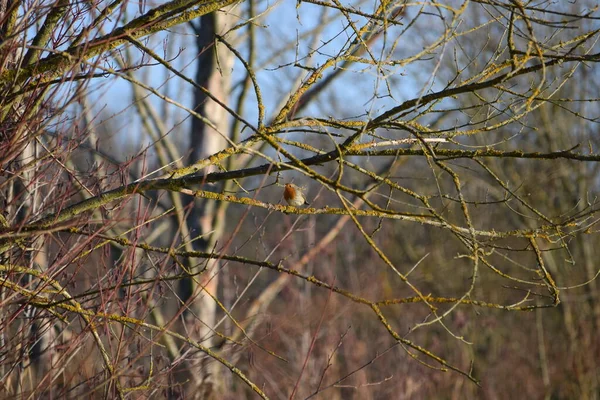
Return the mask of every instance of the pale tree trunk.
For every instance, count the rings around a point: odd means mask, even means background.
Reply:
[[[0,139],[3,143],[2,152],[0,156],[2,170],[9,176],[17,176],[4,186],[2,193],[2,226],[18,226],[40,212],[43,195],[40,178],[36,171],[36,161],[39,157],[39,149],[35,137],[39,99],[32,103],[27,97],[20,97],[9,105],[2,100],[0,118]],[[18,319],[0,333],[0,344],[4,349],[6,342],[17,342],[18,354],[13,354],[13,364],[1,363],[0,378],[4,381],[9,392],[16,393],[34,391],[52,368],[52,359],[53,325],[35,308],[27,305]],[[23,54],[19,36],[16,32],[18,9],[18,3],[10,0],[0,0],[0,70],[18,69],[22,64]],[[41,235],[8,250],[1,255],[1,263],[8,265],[14,264],[25,265],[32,269],[45,270],[47,267],[46,246]],[[4,323],[11,312],[4,303],[4,292],[0,296],[0,324]],[[7,94],[16,92],[17,88],[8,85],[1,88],[4,99]],[[26,287],[32,287],[27,281],[21,283]],[[35,103],[33,106],[24,106]],[[16,367],[9,371],[12,366]]]
[[[55,335],[52,321],[44,317],[45,311],[34,307],[30,307],[24,315],[30,320],[23,323],[28,327],[25,331],[29,334],[29,338],[25,338],[24,343],[30,342],[30,346],[26,350],[30,352],[31,359],[32,377],[31,382],[34,386],[28,389],[32,391],[51,369],[53,361],[53,353],[52,348]],[[41,201],[42,194],[38,176],[37,178],[33,167],[22,172],[22,177],[19,187],[26,193],[23,197],[23,208],[21,213],[24,218],[29,214],[38,214]],[[28,250],[27,255],[28,267],[32,269],[47,270],[47,247],[41,235],[26,244]],[[38,158],[38,145],[32,140],[19,157],[19,164],[23,166],[32,160]],[[31,286],[27,281],[27,287]]]
[[[226,102],[229,95],[230,83],[230,74],[233,64],[232,54],[221,46],[216,46],[215,33],[224,34],[231,25],[232,17],[226,12],[215,12],[201,17],[199,25],[194,25],[198,52],[196,82],[220,100]],[[209,347],[214,346],[214,337],[212,330],[216,321],[216,304],[212,297],[217,295],[218,279],[218,261],[210,261],[188,266],[194,271],[206,268],[205,272],[201,275],[183,282],[183,300],[191,299],[189,308],[185,315],[186,330],[192,338]],[[215,126],[211,127],[199,119],[194,118],[191,126],[189,165],[218,151],[226,145],[225,137],[229,131],[228,114],[218,103],[212,100],[200,89],[195,89],[194,98],[194,108],[200,114],[207,117]],[[215,202],[196,199],[191,206],[187,221],[191,234],[193,249],[201,251],[211,251],[220,238],[224,228],[223,216],[218,215],[218,208]],[[217,398],[220,385],[218,381],[218,363],[204,358],[190,361],[189,377],[191,384],[189,394],[194,393],[196,398]],[[208,173],[210,169],[201,172]]]
[[[13,44],[7,39],[13,30],[8,11],[12,5],[12,0],[0,0],[0,46],[0,70],[15,68],[17,57]],[[0,378],[3,382],[3,389],[10,394],[17,393],[19,384],[16,374],[10,372],[18,369],[13,367],[17,361],[15,357],[5,357],[0,364]],[[2,212],[0,216],[3,227],[8,227],[10,218],[15,213],[14,200],[14,185],[8,184],[2,192]],[[6,116],[6,112],[2,109],[0,129],[0,141],[8,144],[12,139],[12,125]],[[7,327],[11,312],[6,303],[8,293],[0,286],[0,325]],[[3,169],[16,155],[9,146],[3,147],[0,156]],[[8,343],[12,340],[11,336],[14,330],[2,329],[0,333],[0,348],[5,349],[9,347]],[[7,265],[11,263],[13,258],[13,252],[9,250],[1,254],[0,262]],[[2,87],[0,95],[6,94],[10,88]]]

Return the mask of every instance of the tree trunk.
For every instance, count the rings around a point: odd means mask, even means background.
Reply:
[[[194,26],[197,36],[196,40],[198,51],[196,83],[226,103],[230,86],[230,71],[234,60],[230,52],[217,49],[215,41],[215,33],[223,34],[231,24],[231,17],[228,13],[216,12],[201,17],[200,26]],[[214,346],[212,330],[216,321],[216,304],[211,296],[216,296],[218,284],[218,261],[210,260],[196,265],[189,265],[191,271],[195,271],[199,268],[206,269],[203,274],[183,282],[183,301],[191,300],[189,308],[185,315],[186,330],[191,333],[192,338],[209,347]],[[226,111],[216,102],[207,97],[203,91],[196,87],[194,95],[194,109],[213,123],[214,127],[208,125],[198,118],[193,118],[190,136],[190,146],[191,150],[188,161],[188,166],[225,147],[229,126]],[[190,229],[193,249],[200,251],[211,251],[221,236],[224,228],[223,221],[216,215],[218,208],[214,201],[204,201],[200,199],[191,199],[191,208],[186,221]],[[192,386],[189,393],[196,393],[196,398],[215,398],[220,386],[216,379],[219,375],[216,370],[218,363],[211,362],[205,365],[206,357],[201,360],[190,360],[189,378]],[[210,169],[202,171],[207,174]]]
[[[31,218],[39,213],[43,195],[39,172],[35,164],[39,158],[39,145],[35,140],[36,128],[39,118],[39,100],[31,101],[25,96],[18,97],[11,103],[1,102],[0,139],[3,145],[0,154],[2,171],[19,178],[10,181],[2,190],[2,221],[5,226],[19,226],[28,222]],[[7,380],[9,389],[15,393],[33,391],[52,368],[52,345],[54,334],[53,324],[44,316],[44,312],[27,305],[13,329],[3,329],[1,333],[0,344],[4,344],[10,341],[19,341],[19,353],[14,360],[15,367]],[[0,0],[0,42],[0,70],[20,69],[23,54],[19,36],[16,31],[18,4],[10,0]],[[27,266],[32,269],[47,270],[46,245],[41,235],[16,246],[2,254],[1,263],[9,265],[13,263]],[[1,88],[2,93],[0,97],[17,92],[18,88],[9,84]],[[0,316],[0,324],[11,313],[5,306]],[[4,378],[7,366],[3,363],[1,373]],[[0,304],[4,304],[3,292],[0,296]],[[30,287],[29,282],[23,282],[24,287]],[[44,96],[37,93],[28,96]]]

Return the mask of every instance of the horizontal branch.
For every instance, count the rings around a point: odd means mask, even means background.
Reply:
[[[248,205],[287,213],[320,215],[318,214],[341,215],[348,215],[347,209],[326,207],[321,209],[310,208],[304,209],[263,202],[249,198],[232,196],[209,191],[193,191],[188,189],[198,185],[271,173],[291,169],[290,164],[278,163],[240,170],[212,173],[205,176],[191,176],[180,178],[171,178],[153,179],[129,184],[100,194],[72,205],[56,213],[48,215],[33,223],[21,227],[15,230],[10,228],[0,229],[0,238],[4,243],[0,245],[0,250],[5,251],[7,243],[22,237],[27,237],[36,232],[53,229],[83,213],[94,210],[132,194],[141,194],[153,190],[164,190],[175,191],[210,199]],[[459,158],[477,158],[482,157],[540,159],[564,159],[591,162],[600,162],[600,155],[575,153],[571,150],[545,153],[538,152],[504,151],[487,149],[473,150],[435,149],[436,157]],[[390,211],[360,210],[353,210],[353,214],[360,217],[371,217],[402,220],[430,225],[443,228],[451,228],[448,224],[435,219],[431,216]],[[425,150],[417,149],[389,149],[373,151],[354,150],[365,145],[359,144],[348,148],[344,155],[353,156],[425,156]],[[543,231],[543,227],[536,230],[496,231],[475,231],[478,236],[497,238],[513,236],[527,236]],[[337,150],[301,160],[307,166],[320,164],[338,159],[340,154]],[[462,232],[469,233],[467,228],[452,227]]]
[[[600,162],[600,154],[595,153],[589,154],[578,153],[571,150],[551,152],[526,152],[518,150],[508,151],[488,149],[472,150],[448,149],[434,149],[435,157],[456,158],[513,158],[546,160],[563,159],[590,162]],[[204,177],[203,181],[212,183],[227,180],[262,175],[268,172],[279,172],[293,169],[290,165],[283,163],[273,164],[269,163],[256,167],[224,172],[216,172],[208,174]],[[399,149],[367,150],[358,149],[364,146],[364,144],[358,144],[348,148],[342,155],[349,156],[392,156],[396,157],[407,156],[424,156],[428,155],[427,151],[420,149],[411,149],[407,148]],[[308,166],[317,165],[336,160],[341,155],[337,149],[330,152],[302,159],[303,163]]]
[[[129,38],[137,39],[187,22],[232,4],[238,0],[227,0],[205,1],[200,2],[193,0],[174,0],[152,9],[142,16],[137,18],[105,35],[49,56],[36,63],[14,70],[7,69],[0,74],[0,84],[9,82],[20,84],[33,77],[41,75],[39,82],[47,82],[61,76],[72,67],[78,66],[80,61],[91,59],[128,42]]]

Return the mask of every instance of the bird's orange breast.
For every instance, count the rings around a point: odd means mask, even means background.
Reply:
[[[295,192],[294,188],[288,185],[287,184],[284,190],[284,198],[287,200],[293,199],[295,196]]]

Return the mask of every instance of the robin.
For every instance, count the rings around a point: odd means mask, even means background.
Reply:
[[[296,207],[304,205],[309,205],[309,203],[307,202],[302,188],[292,183],[286,183],[284,190],[284,198],[288,204]]]

